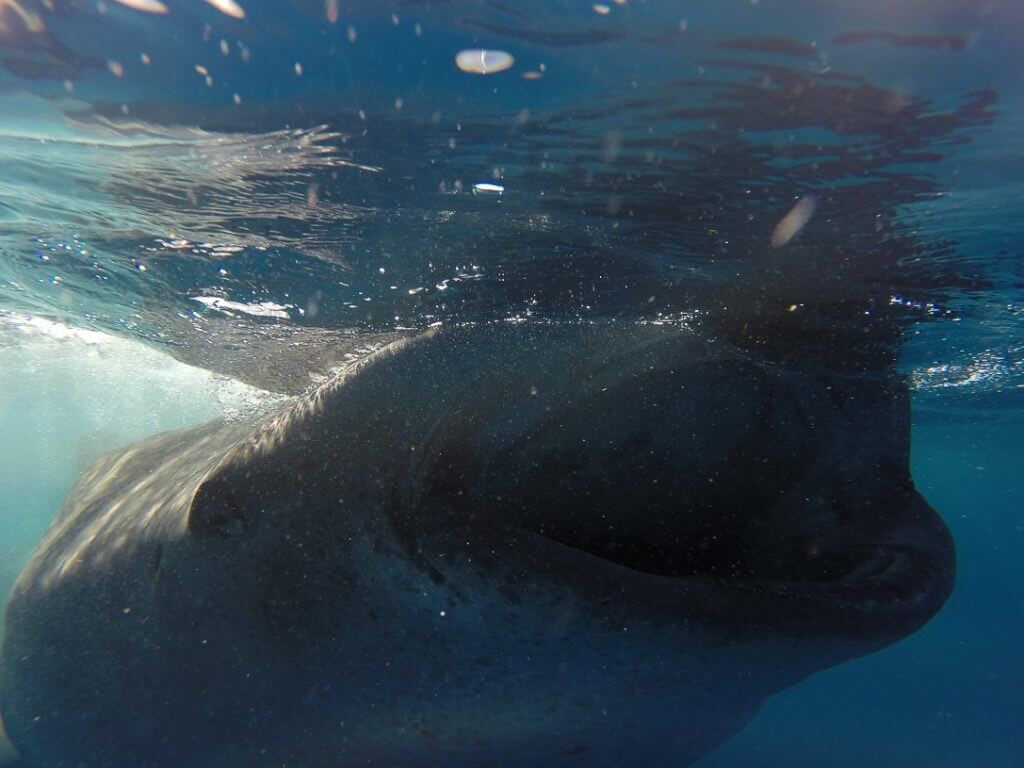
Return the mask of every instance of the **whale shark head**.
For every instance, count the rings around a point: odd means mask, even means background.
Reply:
[[[412,527],[423,531],[436,521],[438,536],[454,538],[453,529],[502,531],[505,537],[532,541],[562,563],[575,563],[583,574],[599,571],[642,580],[658,595],[674,594],[678,604],[665,618],[688,619],[705,612],[752,628],[759,623],[803,642],[812,636],[833,637],[835,653],[856,656],[915,630],[943,604],[952,585],[952,545],[943,523],[914,488],[909,469],[909,399],[903,380],[890,371],[837,372],[787,369],[763,363],[676,332],[643,331],[564,345],[557,337],[542,340],[536,366],[496,367],[486,386],[479,379],[433,428],[413,482],[419,503]],[[734,611],[749,600],[757,603],[757,610]]]
[[[18,658],[25,641],[85,610],[88,638],[44,659],[5,666],[5,716],[15,744],[171,765],[187,756],[193,765],[270,757],[300,764],[383,762],[411,766],[688,764],[748,723],[766,697],[826,667],[868,653],[914,631],[937,611],[953,586],[953,550],[946,528],[914,488],[909,471],[909,402],[903,382],[889,371],[833,372],[777,367],[678,329],[644,326],[492,327],[437,332],[378,352],[247,437],[216,424],[152,440],[95,468],[68,501],[61,524],[21,581],[9,614],[6,659]],[[93,725],[59,731],[60,716],[32,721],[39,695],[68,696]],[[106,589],[131,608],[108,628],[85,609]],[[131,664],[130,676],[92,671],[109,646]]]

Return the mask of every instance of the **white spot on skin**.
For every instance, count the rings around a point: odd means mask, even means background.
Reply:
[[[773,248],[780,248],[786,246],[799,233],[812,217],[818,205],[818,198],[812,194],[800,198],[792,208],[779,222],[772,233],[771,244]]]
[[[487,75],[505,71],[511,68],[515,62],[514,57],[507,51],[482,49],[467,49],[459,52],[456,56],[456,65],[461,71],[471,74]]]

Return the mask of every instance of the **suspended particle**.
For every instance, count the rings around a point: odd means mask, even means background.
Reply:
[[[114,0],[126,7],[142,12],[157,14],[166,14],[168,11],[167,7],[159,0]]]
[[[474,195],[489,197],[501,197],[506,189],[502,185],[493,183],[482,182],[473,184],[472,190]]]
[[[240,19],[245,18],[245,10],[234,0],[206,0],[207,3],[224,14],[233,18]]]
[[[492,74],[508,70],[514,65],[515,61],[513,55],[503,50],[478,49],[468,49],[458,52],[455,59],[456,65],[463,72],[482,75]]]
[[[788,244],[804,227],[814,214],[818,204],[818,198],[814,195],[807,195],[800,198],[785,216],[777,224],[771,236],[771,245],[775,248],[781,248]]]

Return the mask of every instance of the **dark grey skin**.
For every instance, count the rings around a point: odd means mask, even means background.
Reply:
[[[607,324],[599,326],[491,326],[437,332],[394,344],[355,365],[255,431],[218,422],[155,437],[102,460],[84,475],[18,583],[7,611],[0,706],[11,740],[29,765],[222,768],[241,766],[466,766],[681,766],[695,761],[744,727],[766,697],[826,667],[869,653],[915,631],[939,609],[953,587],[954,551],[946,527],[914,488],[909,472],[909,399],[903,382],[895,373],[823,374],[772,366],[678,328]]]

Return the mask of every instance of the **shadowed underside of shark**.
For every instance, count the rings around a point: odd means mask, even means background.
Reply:
[[[612,324],[587,326],[499,325],[443,331],[396,342],[348,369],[256,430],[217,422],[153,438],[103,459],[82,477],[17,586],[8,609],[0,681],[0,710],[12,743],[31,766],[134,766],[678,766],[695,761],[743,727],[766,697],[825,667],[871,652],[915,631],[939,609],[952,587],[955,557],[947,529],[914,488],[909,473],[909,402],[903,382],[893,372],[827,373],[772,365],[677,328]]]

